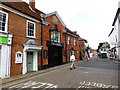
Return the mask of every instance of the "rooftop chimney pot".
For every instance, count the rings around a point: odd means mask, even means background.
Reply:
[[[35,10],[35,0],[29,0],[29,4],[32,9]]]

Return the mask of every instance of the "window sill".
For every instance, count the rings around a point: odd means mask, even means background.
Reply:
[[[27,38],[37,38],[32,36],[31,36],[27,36]]]

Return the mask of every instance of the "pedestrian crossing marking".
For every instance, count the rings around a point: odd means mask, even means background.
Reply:
[[[114,85],[107,85],[100,83],[91,82],[87,82],[84,81],[79,83],[80,84],[76,90],[79,90],[79,88],[118,88],[118,86]]]
[[[29,80],[31,81],[29,81],[22,83],[9,87],[10,88],[16,88],[16,90],[20,90],[24,88],[41,88],[41,90],[45,90],[49,88],[51,90],[53,90],[57,88],[59,86],[54,84],[48,83],[47,83],[35,81]]]

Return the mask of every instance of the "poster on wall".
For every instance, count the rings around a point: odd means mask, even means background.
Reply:
[[[17,53],[16,51],[16,56],[15,63],[22,63],[22,52],[18,51]]]

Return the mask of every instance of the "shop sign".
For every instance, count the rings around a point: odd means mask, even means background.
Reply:
[[[60,43],[51,41],[48,40],[47,42],[47,46],[54,45],[52,46],[57,46],[64,47],[64,43]]]
[[[7,43],[8,42],[8,38],[6,37],[0,37],[0,43]]]

